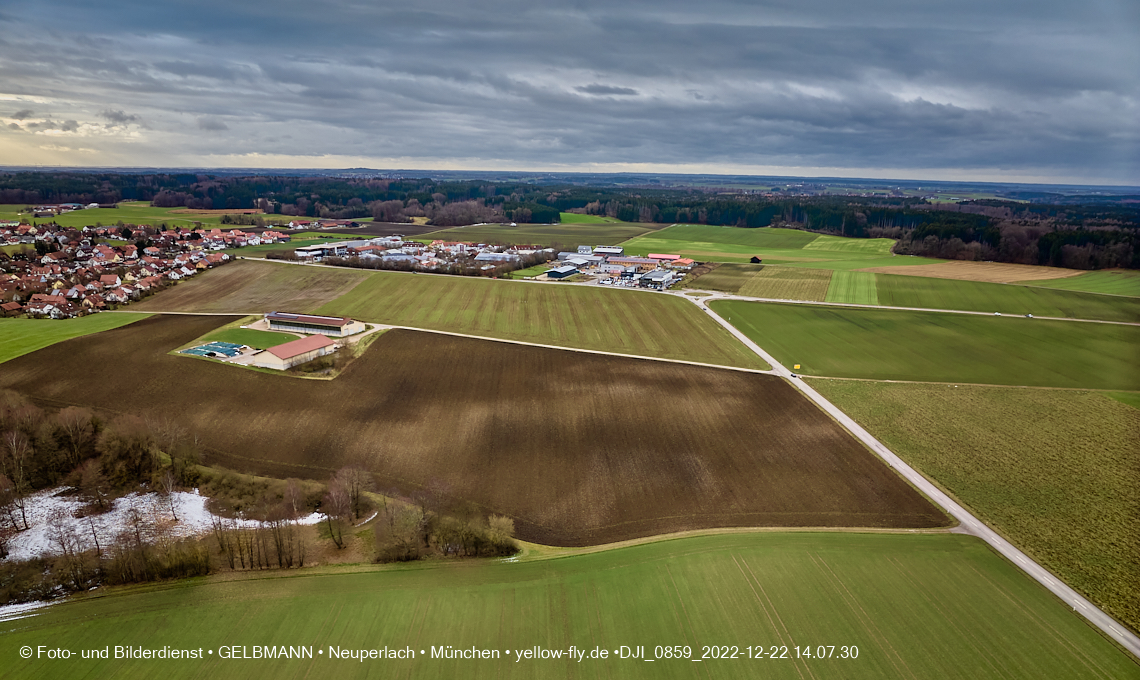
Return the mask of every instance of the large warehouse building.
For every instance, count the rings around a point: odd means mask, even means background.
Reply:
[[[313,335],[279,345],[258,354],[251,365],[279,370],[284,370],[328,354],[335,350],[335,341],[323,335]]]
[[[265,316],[271,330],[298,333],[327,335],[337,337],[343,337],[362,332],[367,328],[364,323],[345,317],[335,317],[285,313],[274,311]]]

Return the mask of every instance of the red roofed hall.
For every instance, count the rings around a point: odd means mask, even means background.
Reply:
[[[312,360],[335,351],[335,342],[327,336],[321,335],[313,335],[273,347],[259,354],[251,364],[255,366],[283,370]]]

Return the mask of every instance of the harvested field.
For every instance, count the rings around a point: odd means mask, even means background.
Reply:
[[[832,274],[831,270],[813,269],[802,269],[773,266],[762,266],[739,290],[739,295],[746,296],[790,300],[823,301],[827,294],[829,284]]]
[[[878,267],[860,270],[875,273],[890,274],[996,283],[1007,283],[1064,278],[1080,275],[1083,271],[1060,268],[1015,264],[962,261],[947,261],[920,267],[906,266],[894,266]]]
[[[366,272],[348,269],[316,268],[294,265],[238,261],[210,270],[131,307],[140,311],[180,311],[206,313],[254,313],[280,310],[298,312],[308,312],[344,294],[369,276]]]
[[[14,389],[46,404],[79,404],[109,411],[178,419],[202,438],[214,462],[251,472],[322,479],[349,461],[367,465],[385,488],[407,496],[430,486],[444,498],[515,518],[521,539],[556,545],[590,545],[679,530],[727,526],[820,526],[925,527],[946,525],[946,517],[786,382],[769,375],[587,354],[398,330],[383,335],[334,381],[309,381],[251,371],[166,353],[233,318],[166,316],[60,344],[9,362],[0,378],[0,389]],[[124,347],[131,350],[131,371],[121,370]]]
[[[1029,555],[1133,630],[1140,629],[1140,499],[1140,452],[1135,443],[1140,427],[1140,412],[1101,393],[1087,391],[892,383],[838,380],[810,380],[812,386],[864,426],[910,464],[941,485]]]

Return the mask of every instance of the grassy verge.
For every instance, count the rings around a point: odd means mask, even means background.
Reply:
[[[1140,345],[1140,327],[928,312],[844,308],[716,300],[711,307],[786,365],[801,364],[803,374],[837,377],[1132,390],[1140,389],[1140,369],[1134,360],[1136,347]]]
[[[203,649],[202,660],[9,660],[5,675],[11,678],[73,677],[78,670],[96,677],[221,677],[240,671],[243,678],[374,677],[380,667],[386,677],[545,678],[563,677],[862,678],[1107,678],[1135,676],[1136,664],[1043,590],[972,537],[948,535],[752,534],[688,538],[545,561],[439,563],[397,567],[328,567],[309,577],[267,578],[262,575],[129,588],[53,607],[17,623],[4,641],[9,649],[44,644],[77,650],[122,645]],[[642,647],[652,660],[659,646],[686,646],[699,659],[707,646],[735,646],[739,659],[641,661],[614,657],[619,646]],[[312,645],[312,659],[234,660],[219,658],[221,645],[240,645],[251,656],[255,645]],[[607,659],[518,660],[515,652],[537,646],[549,649],[607,649]],[[357,661],[329,660],[330,649],[413,649],[415,659]],[[431,647],[496,650],[495,658],[483,660],[433,659]],[[796,647],[836,646],[832,658],[798,658]],[[769,653],[788,647],[787,658],[748,659],[748,647]],[[843,647],[858,647],[858,658],[835,658]]]
[[[150,316],[144,313],[103,313],[65,320],[35,319],[0,319],[0,363],[68,339],[120,327]]]
[[[1140,428],[1140,412],[1097,392],[989,387],[882,383],[862,381],[811,380],[812,386],[859,422],[911,464],[945,488],[1037,560],[1087,597],[1133,629],[1140,629],[1140,566],[1134,557],[1140,553],[1140,507],[1135,490],[1140,487],[1140,457],[1134,439]]]

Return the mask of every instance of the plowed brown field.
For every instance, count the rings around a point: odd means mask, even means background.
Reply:
[[[231,319],[227,317],[165,317],[61,343],[5,363],[0,385],[50,404],[80,404],[117,412],[173,418],[200,434],[217,463],[260,473],[321,478],[348,462],[361,462],[375,472],[382,488],[409,495],[427,487],[443,488],[447,498],[515,518],[520,539],[558,545],[589,545],[688,529],[741,526],[927,527],[945,525],[947,518],[783,380],[766,375],[521,346],[411,331],[389,331],[334,381],[313,381],[253,371],[166,353]]]

